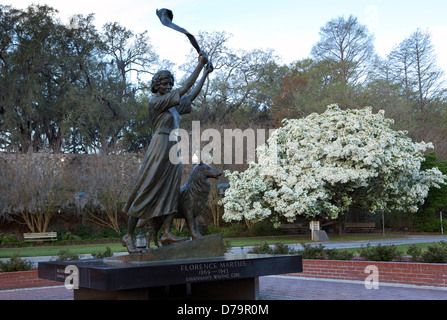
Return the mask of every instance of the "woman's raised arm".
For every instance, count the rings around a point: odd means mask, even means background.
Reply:
[[[178,89],[180,96],[182,96],[186,94],[192,87],[196,81],[201,72],[203,68],[208,62],[208,57],[205,52],[202,51],[199,56],[199,62],[197,66],[193,72],[188,78],[183,86]]]
[[[197,84],[193,89],[188,95],[189,100],[192,102],[198,95],[202,89],[202,88],[207,77],[213,70],[211,63],[208,63],[205,68],[205,70],[201,78]]]

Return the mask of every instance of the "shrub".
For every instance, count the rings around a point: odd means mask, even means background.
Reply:
[[[76,235],[83,239],[93,239],[96,234],[94,231],[93,226],[89,225],[79,225],[76,227],[75,234]]]
[[[65,241],[76,241],[81,240],[81,237],[77,235],[72,234],[70,231],[66,231],[68,232],[62,233],[60,235],[60,240]]]
[[[14,254],[16,255],[11,256],[10,260],[5,262],[0,261],[0,270],[4,272],[30,271],[33,265],[32,261],[24,260],[18,257],[18,254]]]
[[[0,245],[3,246],[7,246],[12,244],[16,244],[19,242],[15,236],[16,235],[10,234],[2,234],[4,233],[0,234]]]
[[[407,251],[407,252],[411,257],[411,262],[438,263],[447,263],[447,242],[442,241],[438,243],[434,243],[428,247],[426,252],[422,252],[422,249],[415,245],[411,245]]]
[[[352,252],[347,252],[346,250],[342,251],[334,249],[326,249],[325,252],[329,260],[352,260],[354,255]]]
[[[264,244],[254,246],[248,253],[257,254],[272,254],[273,252],[272,248],[267,244],[267,242],[262,243]]]
[[[279,229],[274,227],[274,225],[270,222],[266,221],[262,221],[260,222],[254,223],[252,227],[248,228],[245,230],[245,234],[252,237],[263,236],[270,235],[268,236],[278,235],[282,233]]]
[[[360,251],[360,255],[364,260],[371,261],[386,261],[401,260],[402,256],[402,252],[398,250],[398,248],[394,245],[383,245],[379,244],[376,246],[372,246],[368,243],[366,248],[361,246]]]
[[[71,252],[67,249],[68,250],[60,250],[58,253],[58,259],[57,257],[56,261],[64,261],[79,260],[79,256],[78,255]]]
[[[282,254],[286,255],[289,254],[293,254],[297,253],[297,251],[293,249],[292,249],[287,245],[281,243],[277,243],[273,248],[273,254],[278,254],[278,255]]]
[[[325,251],[324,247],[321,243],[317,246],[313,246],[309,244],[304,243],[300,243],[303,248],[303,250],[296,251],[298,252],[296,253],[301,254],[303,259],[325,259]]]
[[[347,250],[342,251],[335,249],[325,249],[323,245],[319,244],[318,246],[314,246],[310,244],[301,243],[303,250],[295,252],[302,255],[303,259],[318,259],[341,260],[351,260],[353,257],[353,253],[345,251]]]
[[[110,247],[106,247],[106,251],[104,252],[100,252],[92,253],[93,258],[98,259],[102,259],[108,257],[112,257],[113,255],[112,251],[111,251]]]
[[[100,238],[113,239],[125,234],[125,233],[126,232],[122,233],[121,229],[119,235],[115,230],[111,229],[103,229],[103,230],[98,233],[100,234],[98,234]]]
[[[411,261],[414,262],[418,262],[422,261],[422,249],[417,246],[414,244],[412,244],[407,251],[407,254],[411,257]]]
[[[228,238],[235,237],[247,236],[247,228],[244,224],[240,223],[233,223],[229,225],[224,227],[218,227],[214,225],[209,225],[207,229],[209,235],[210,234],[216,234],[221,233],[224,237]]]
[[[213,224],[209,224],[211,225],[208,225],[206,229],[206,233],[210,235],[222,233],[222,231],[221,227],[217,226]]]
[[[226,253],[231,252],[229,251],[233,248],[232,247],[231,241],[228,240],[224,240],[224,250]]]
[[[422,256],[422,261],[428,263],[446,263],[447,261],[447,242],[441,241],[443,242],[436,243],[428,247],[427,251]]]
[[[263,244],[254,246],[248,253],[257,254],[272,254],[281,255],[294,254],[298,252],[292,249],[288,246],[284,244],[278,243],[276,244],[272,247],[265,242]]]
[[[422,215],[424,214],[418,214],[414,220],[413,224],[413,228],[415,231],[424,232],[439,232],[441,228],[439,214],[435,215],[431,214]],[[444,220],[443,223],[444,228],[447,229],[447,221]]]

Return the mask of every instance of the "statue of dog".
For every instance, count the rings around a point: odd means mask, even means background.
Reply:
[[[211,187],[209,179],[217,179],[223,173],[202,162],[199,164],[197,164],[192,171],[186,183],[181,188],[178,203],[178,212],[174,213],[174,218],[184,218],[190,235],[194,239],[200,238],[201,236],[194,223],[196,217],[202,214],[207,202]],[[164,217],[158,217],[147,220],[140,220],[137,226],[139,228],[146,227],[147,231],[146,237],[147,241],[147,248],[150,249],[150,240],[152,238],[156,246],[160,247],[158,239],[158,233],[163,224]]]

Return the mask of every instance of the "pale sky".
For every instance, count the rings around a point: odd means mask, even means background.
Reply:
[[[225,31],[234,35],[229,46],[247,50],[272,48],[282,59],[283,64],[309,57],[312,47],[319,39],[319,29],[329,21],[340,16],[348,17],[351,13],[375,35],[375,46],[378,54],[383,57],[395,46],[411,35],[417,28],[430,31],[437,58],[438,64],[447,74],[447,1],[443,0],[303,0],[118,0],[97,1],[93,0],[59,1],[53,0],[2,0],[3,5],[11,5],[22,10],[32,3],[47,4],[58,10],[62,21],[68,23],[69,17],[75,14],[84,14],[95,13],[97,29],[107,22],[119,22],[128,29],[138,33],[147,30],[153,46],[163,59],[170,60],[178,65],[183,63],[191,47],[185,36],[162,25],[155,13],[155,9],[168,8],[174,12],[174,22],[194,35],[201,31]]]

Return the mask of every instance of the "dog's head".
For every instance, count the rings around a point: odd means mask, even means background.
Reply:
[[[200,164],[197,164],[194,170],[198,169],[199,170],[200,170],[204,177],[205,176],[207,178],[211,178],[216,179],[223,174],[219,171],[213,168],[207,164],[202,162],[198,163]]]

